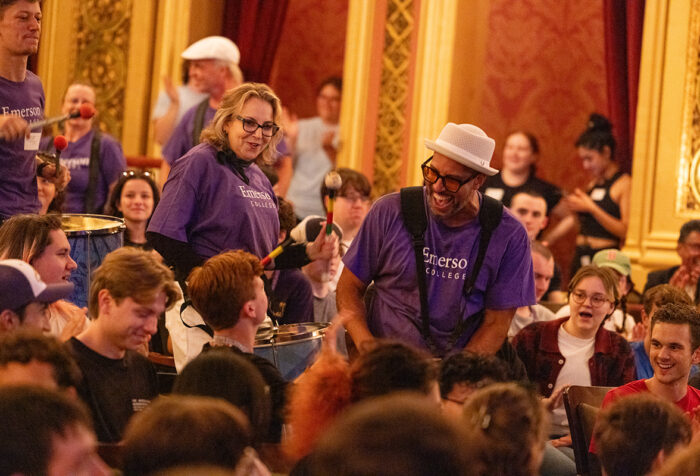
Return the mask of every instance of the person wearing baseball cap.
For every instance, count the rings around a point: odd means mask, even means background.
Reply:
[[[205,93],[209,96],[197,105],[192,107],[185,113],[162,150],[164,161],[162,169],[163,177],[167,177],[169,170],[173,163],[198,143],[201,132],[212,120],[225,92],[243,83],[243,75],[239,66],[240,58],[240,51],[233,41],[227,38],[219,36],[211,36],[202,39],[189,46],[181,55],[183,59],[189,61],[189,80],[198,91]]]
[[[476,125],[447,123],[436,140],[425,139],[425,146],[434,153],[421,166],[425,187],[387,195],[375,202],[343,260],[345,266],[337,287],[338,309],[356,346],[361,349],[364,342],[379,337],[395,338],[431,351],[437,357],[465,349],[479,353],[504,355],[508,351],[506,335],[516,308],[535,304],[534,281],[529,239],[524,228],[516,218],[498,202],[481,194],[479,190],[487,177],[498,173],[490,164],[496,142]],[[423,243],[415,239],[407,226],[422,219],[427,219],[427,225],[422,233]],[[373,280],[375,293],[366,310],[362,299],[367,287]],[[401,201],[410,192],[414,202]],[[420,287],[425,289],[422,300]]]
[[[74,285],[69,282],[50,284],[45,283],[33,267],[24,261],[13,259],[0,260],[0,333],[6,333],[21,327],[32,328],[46,332],[50,331],[48,305],[60,299],[64,299],[72,293]]]

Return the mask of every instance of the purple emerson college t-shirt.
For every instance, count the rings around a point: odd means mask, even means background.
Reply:
[[[85,213],[85,195],[87,191],[89,179],[89,166],[92,142],[94,134],[92,130],[75,142],[69,142],[67,147],[61,152],[60,161],[69,171],[71,175],[71,179],[66,188],[66,200],[64,211],[70,213]],[[110,185],[117,181],[122,173],[126,168],[126,161],[120,144],[112,137],[102,132],[100,144],[100,165],[94,203],[97,209],[101,211],[107,200]],[[42,150],[55,151],[50,137],[42,139]]]
[[[31,139],[23,138],[10,142],[0,139],[0,195],[0,216],[8,217],[20,213],[35,213],[39,210],[39,206],[36,178],[36,166],[35,159],[36,153],[39,148],[40,130],[32,133]],[[24,82],[14,82],[0,77],[0,114],[5,115],[13,114],[22,117],[28,122],[32,122],[42,119],[45,105],[44,92],[39,78],[28,70]]]
[[[194,122],[197,109],[200,105],[196,105],[188,110],[177,125],[168,141],[164,146],[162,150],[163,159],[172,167],[175,161],[186,154],[193,146],[192,138],[194,129]],[[203,129],[212,121],[217,110],[209,106],[204,113]]]
[[[486,255],[472,293],[467,302],[463,292],[464,282],[470,275],[478,253],[480,226],[477,218],[464,226],[452,228],[445,225],[431,214],[427,202],[428,219],[423,256],[426,273],[431,333],[441,354],[447,351],[449,338],[461,313],[469,329],[468,317],[482,309],[500,310],[535,304],[533,272],[528,238],[525,229],[509,211],[505,208],[501,222],[492,235]],[[372,207],[344,258],[344,265],[366,285],[374,280],[377,292],[368,315],[368,325],[373,335],[380,337],[394,337],[423,348],[428,348],[420,332],[420,306],[414,252],[409,232],[405,229],[400,212],[400,195],[395,193],[380,198]],[[471,329],[458,342],[456,347],[463,346],[476,329]]]
[[[268,179],[255,163],[245,169],[250,184],[245,184],[234,172],[217,161],[215,148],[205,142],[193,148],[180,160],[176,161],[164,186],[162,197],[152,217],[148,230],[191,245],[195,253],[204,258],[208,258],[226,250],[241,249],[263,258],[276,247],[280,227],[277,208],[277,200]]]

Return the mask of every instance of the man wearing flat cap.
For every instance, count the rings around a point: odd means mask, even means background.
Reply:
[[[243,76],[239,67],[240,51],[233,41],[227,38],[219,36],[211,36],[202,39],[189,46],[180,56],[184,59],[190,61],[189,71],[190,79],[200,85],[201,92],[210,95],[204,101],[188,110],[179,122],[162,151],[164,160],[163,177],[167,178],[170,166],[190,149],[199,143],[199,136],[202,130],[211,122],[225,92],[243,83]]]
[[[363,343],[377,337],[397,338],[441,356],[464,350],[488,354],[495,354],[503,345],[516,308],[535,304],[533,273],[528,236],[524,228],[509,211],[478,192],[487,177],[498,172],[489,166],[496,142],[474,125],[448,123],[435,141],[425,139],[426,147],[435,153],[422,164],[424,187],[418,190],[418,206],[408,207],[403,214],[400,193],[389,194],[379,199],[372,207],[343,261],[345,266],[337,288],[338,310],[355,344],[362,351]],[[415,231],[411,232],[403,220],[416,220],[415,208],[419,208],[422,201],[427,224],[418,247],[414,249]],[[418,272],[424,275],[426,303],[422,312]],[[371,281],[375,291],[366,308],[362,298]],[[423,262],[415,262],[417,253]],[[490,234],[488,242],[482,237]]]

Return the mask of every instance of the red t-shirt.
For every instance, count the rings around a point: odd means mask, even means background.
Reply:
[[[611,390],[606,395],[601,405],[601,410],[612,404],[616,400],[623,397],[643,392],[650,392],[646,384],[644,379],[641,380],[633,381],[629,383]],[[689,418],[693,418],[692,411],[700,405],[700,390],[688,385],[686,395],[675,403]],[[595,446],[595,441],[592,437],[591,443],[589,448],[589,452],[596,453]]]

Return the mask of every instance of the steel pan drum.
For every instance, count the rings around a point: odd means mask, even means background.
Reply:
[[[291,381],[300,375],[313,361],[322,344],[322,338],[329,323],[309,323],[287,324],[278,327],[262,326],[258,329],[255,342],[254,353],[273,362],[285,379]]]
[[[67,299],[80,307],[86,307],[89,294],[89,287],[93,273],[108,253],[123,246],[123,234],[126,227],[122,219],[108,216],[84,214],[63,214],[61,218],[62,222],[62,228],[66,234],[71,247],[71,257],[77,264],[77,269],[72,272],[70,279],[75,285],[74,292]]]

